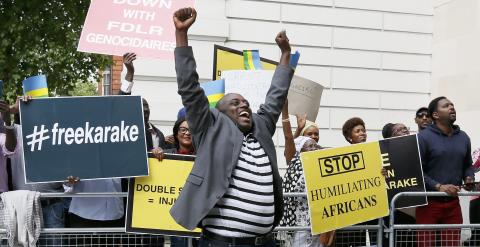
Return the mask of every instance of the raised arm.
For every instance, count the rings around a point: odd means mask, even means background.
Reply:
[[[10,105],[3,101],[0,101],[0,111],[3,118],[4,124],[5,122],[6,133],[5,146],[6,150],[11,151],[9,152],[14,152],[17,144],[16,136],[14,128],[12,125],[11,118]]]
[[[291,163],[290,162],[293,158],[296,152],[295,147],[294,138],[292,133],[291,126],[289,119],[288,104],[288,100],[286,100],[282,110],[282,125],[284,134],[285,142],[285,150],[284,154],[286,161],[287,164]]]
[[[266,97],[265,103],[261,105],[257,113],[265,120],[271,132],[270,134],[273,135],[276,128],[275,126],[287,96],[293,74],[293,69],[289,67],[291,49],[288,38],[284,30],[277,35],[275,40],[282,53],[279,63],[273,76],[271,85]]]
[[[187,114],[187,120],[193,135],[201,132],[208,128],[213,123],[213,118],[209,109],[209,103],[205,94],[198,81],[198,75],[196,71],[196,63],[193,54],[192,48],[188,44],[188,30],[195,21],[197,14],[194,8],[183,8],[175,11],[173,18],[176,30],[176,36],[175,63],[177,76],[178,92],[181,96],[183,105],[185,106]]]
[[[307,116],[306,112],[303,116],[301,116],[298,114],[296,114],[297,124],[297,128],[295,132],[294,137],[295,138],[299,137],[301,132],[306,125]]]
[[[122,82],[119,94],[122,95],[130,95],[133,85],[134,71],[135,71],[133,63],[134,60],[136,60],[136,54],[134,53],[125,53],[123,56],[123,62],[127,70],[127,72],[123,81]]]

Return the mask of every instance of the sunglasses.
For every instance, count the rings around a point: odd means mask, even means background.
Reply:
[[[428,113],[418,113],[416,116],[419,118],[421,118],[428,117]]]

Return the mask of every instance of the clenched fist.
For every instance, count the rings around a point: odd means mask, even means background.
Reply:
[[[275,39],[276,42],[280,49],[282,53],[288,52],[289,53],[291,52],[291,48],[290,45],[289,40],[286,34],[286,31],[282,31],[278,33]]]
[[[173,20],[177,31],[187,31],[190,27],[195,21],[196,19],[197,13],[195,9],[190,7],[188,8],[183,8],[176,11],[173,16]]]

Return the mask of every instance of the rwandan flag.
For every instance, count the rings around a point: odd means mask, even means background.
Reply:
[[[259,51],[257,50],[245,50],[243,51],[244,63],[244,69],[247,70],[259,70],[263,69],[260,60]]]
[[[35,76],[27,78],[23,81],[23,89],[24,95],[30,96],[34,98],[48,97],[48,89],[47,85],[46,76],[44,75],[37,75],[39,76]]]
[[[215,108],[216,105],[219,100],[224,96],[225,92],[225,83],[223,79],[222,79],[214,81],[201,83],[200,85],[203,89],[209,101],[210,108]]]

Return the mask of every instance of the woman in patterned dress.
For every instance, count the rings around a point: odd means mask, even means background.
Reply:
[[[300,153],[302,152],[318,150],[322,148],[317,144],[318,138],[318,127],[311,124],[306,128],[302,125],[303,129],[310,129],[310,127],[316,127],[316,140],[310,137],[302,134],[294,139],[289,121],[288,106],[287,101],[282,111],[282,123],[285,140],[285,156],[288,166],[287,171],[284,177],[283,188],[285,193],[296,192],[304,192],[306,191],[302,165],[300,159]],[[308,205],[306,197],[289,197],[285,198],[284,211],[284,215],[280,223],[281,226],[310,226],[310,222]],[[320,242],[320,235],[311,235],[311,231],[298,231],[291,236],[287,237],[286,242],[287,246],[304,247],[316,247],[329,246]],[[325,242],[334,242],[332,238]],[[298,122],[303,121],[297,117]]]

